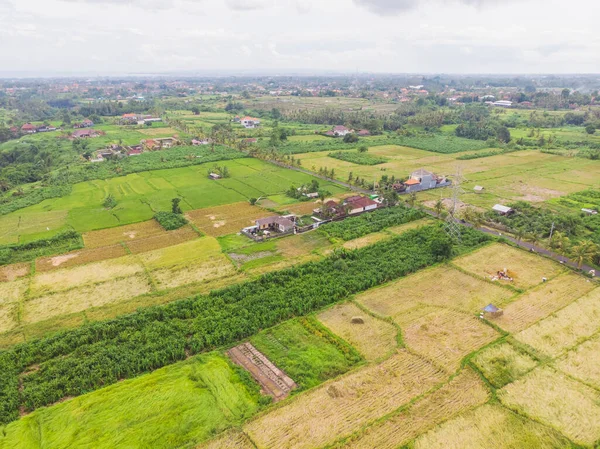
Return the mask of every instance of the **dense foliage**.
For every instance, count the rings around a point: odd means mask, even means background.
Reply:
[[[27,243],[11,245],[0,246],[0,265],[31,261],[39,257],[70,252],[68,251],[79,249],[83,247],[83,241],[80,235],[74,231],[64,231],[50,238],[32,241]]]
[[[167,231],[179,229],[188,223],[187,219],[183,215],[176,213],[164,211],[158,211],[154,216],[157,222]]]
[[[339,151],[337,152],[333,152],[328,154],[328,156],[334,158],[345,161],[361,165],[376,165],[384,163],[388,161],[388,159],[384,157],[378,156],[374,156],[367,153],[359,152],[345,152]]]
[[[387,241],[358,250],[336,253],[326,259],[267,274],[253,281],[232,286],[210,294],[145,309],[110,321],[93,323],[49,337],[20,344],[0,354],[0,423],[18,419],[20,407],[30,410],[50,404],[68,396],[76,396],[183,359],[189,355],[233,343],[290,318],[306,314],[357,293],[413,272],[443,259],[452,248],[451,241],[440,226],[431,226],[407,232]],[[487,235],[465,228],[460,248],[455,248],[455,253],[480,245],[489,239]],[[37,364],[35,371],[28,369]]]
[[[425,217],[425,213],[419,210],[403,205],[399,205],[391,207],[379,209],[372,212],[363,214],[359,216],[348,218],[342,221],[329,223],[320,227],[320,231],[333,238],[339,238],[346,241],[361,237],[370,233],[377,232],[388,227],[399,225],[406,223]]]

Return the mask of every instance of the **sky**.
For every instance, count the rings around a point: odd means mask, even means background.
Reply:
[[[549,73],[600,73],[600,0],[383,0],[0,0],[0,74],[63,75],[73,74],[100,75],[168,73],[202,74],[211,72],[280,74],[337,72],[344,73]]]

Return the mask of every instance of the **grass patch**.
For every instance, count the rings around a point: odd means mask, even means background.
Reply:
[[[28,243],[12,245],[8,245],[0,247],[0,265],[31,261],[39,257],[63,253],[83,247],[83,242],[81,237],[76,231],[66,231],[46,239],[32,241]]]
[[[497,388],[501,388],[519,378],[537,366],[537,362],[528,355],[519,350],[514,346],[507,342],[491,346],[487,348],[473,358],[472,362],[492,385]]]
[[[337,152],[333,152],[328,154],[329,157],[352,163],[360,165],[376,165],[385,163],[390,160],[384,157],[371,155],[367,153],[344,151],[339,151]]]

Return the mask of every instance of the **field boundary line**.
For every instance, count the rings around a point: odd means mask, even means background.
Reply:
[[[372,311],[362,304],[357,301],[353,295],[347,302],[353,304],[365,313],[377,320],[390,324],[396,328],[397,332],[396,337],[396,341],[397,345],[396,350],[401,348],[405,348],[406,346],[404,342],[403,331],[400,325],[394,321],[392,317],[381,315],[376,313]],[[387,355],[386,359],[390,357]],[[342,302],[337,304],[343,304]],[[393,355],[393,353],[389,356]]]

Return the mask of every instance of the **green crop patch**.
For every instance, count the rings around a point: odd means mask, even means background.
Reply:
[[[345,152],[338,151],[338,152],[329,153],[328,156],[333,158],[352,163],[360,165],[377,165],[385,163],[389,161],[387,158],[379,156],[374,156],[367,153],[345,151]]]

